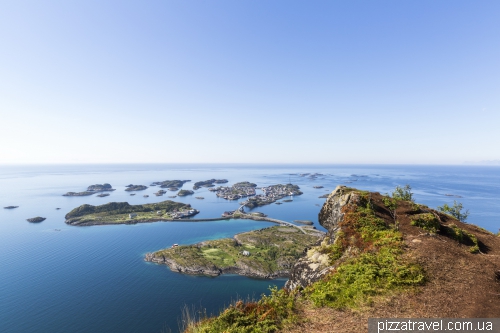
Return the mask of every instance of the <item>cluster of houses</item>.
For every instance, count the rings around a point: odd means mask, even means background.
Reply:
[[[242,187],[233,185],[232,187],[220,187],[214,188],[209,190],[213,192],[216,192],[217,197],[223,198],[227,200],[237,200],[244,197],[253,196],[256,194],[255,189],[254,187],[246,186]]]
[[[274,185],[266,187],[262,187],[263,194],[256,195],[241,204],[245,205],[249,204],[252,205],[264,205],[272,203],[287,196],[291,196],[303,194],[298,190],[298,186],[289,186],[279,184],[281,185]]]
[[[270,186],[261,188],[264,194],[264,196],[269,197],[275,200],[277,200],[289,195],[290,196],[292,196],[300,193],[300,191],[296,191],[292,188],[290,188],[285,185],[272,185],[274,186]]]

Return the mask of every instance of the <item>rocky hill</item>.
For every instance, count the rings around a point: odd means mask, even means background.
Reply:
[[[247,332],[270,331],[297,332],[366,332],[368,317],[394,317],[405,318],[428,317],[474,317],[491,318],[500,316],[500,237],[479,227],[461,222],[451,216],[422,205],[414,203],[411,197],[384,196],[379,193],[362,191],[339,185],[329,196],[319,214],[319,223],[329,231],[320,244],[304,250],[304,255],[294,266],[285,290],[273,290],[272,295],[255,302],[236,302],[225,310],[220,316],[187,325],[186,332],[214,332],[225,330]]]

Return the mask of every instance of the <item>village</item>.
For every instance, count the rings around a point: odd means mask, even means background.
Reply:
[[[296,195],[300,195],[304,192],[299,191],[299,186],[291,184],[282,185],[281,183],[277,185],[273,185],[266,187],[262,187],[263,194],[256,195],[249,198],[240,204],[250,208],[267,205],[275,202],[288,196],[292,197]]]
[[[216,188],[210,188],[209,191],[216,192],[216,196],[227,200],[237,200],[241,198],[252,196],[256,195],[255,189],[257,186],[256,184],[245,181],[246,182],[240,182],[235,184],[230,187],[226,186],[220,186]]]

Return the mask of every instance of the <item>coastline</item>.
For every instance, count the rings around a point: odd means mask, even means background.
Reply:
[[[244,276],[265,279],[272,279],[290,276],[292,268],[297,258],[302,256],[304,250],[317,243],[326,234],[321,232],[307,233],[302,233],[292,228],[284,226],[272,226],[236,234],[231,238],[227,238],[203,241],[195,244],[179,246],[175,243],[172,247],[145,254],[144,261],[168,266],[171,271],[183,274],[214,277],[224,274],[236,274]]]

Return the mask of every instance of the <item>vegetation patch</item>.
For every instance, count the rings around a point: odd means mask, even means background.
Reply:
[[[283,289],[279,290],[275,287],[270,289],[272,294],[268,296],[264,295],[258,302],[244,302],[240,300],[236,302],[224,310],[219,316],[211,318],[203,318],[198,322],[196,320],[187,320],[187,325],[184,329],[186,333],[218,333],[222,332],[243,333],[260,333],[275,332],[289,325],[298,321],[297,310],[297,301],[295,292],[289,292]]]
[[[336,270],[322,280],[306,288],[306,295],[318,306],[329,306],[335,308],[356,308],[362,305],[371,303],[370,297],[422,284],[425,280],[423,270],[419,265],[410,262],[403,257],[403,238],[401,233],[376,216],[369,198],[361,196],[361,201],[358,206],[343,206],[344,220],[338,224],[342,232],[337,234],[334,244],[327,247],[338,266]]]
[[[470,253],[479,253],[480,251],[479,247],[479,243],[476,235],[470,233],[454,224],[450,224],[447,229],[448,235],[460,243],[467,245],[470,245],[469,250]]]
[[[411,220],[411,225],[419,227],[426,231],[430,232],[431,233],[436,233],[440,230],[441,226],[440,222],[439,221],[434,214],[430,213],[422,213],[424,214],[419,214],[412,217]]]

